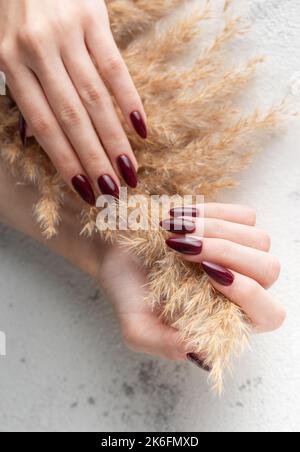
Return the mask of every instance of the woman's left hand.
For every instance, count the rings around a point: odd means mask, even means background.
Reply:
[[[118,198],[122,178],[131,188],[136,188],[138,165],[129,141],[121,122],[115,104],[122,113],[127,125],[145,139],[147,135],[146,117],[142,102],[126,65],[115,42],[111,30],[105,0],[0,0],[0,70],[5,73],[7,84],[13,97],[21,112],[20,119],[20,135],[25,147],[28,135],[33,135],[44,150],[66,183],[81,196],[84,201],[94,206],[99,193]],[[111,95],[116,99],[114,105]]]
[[[208,274],[214,287],[234,303],[240,306],[252,322],[255,332],[268,332],[278,329],[284,322],[286,315],[283,305],[272,295],[267,291],[277,280],[280,274],[280,263],[278,258],[269,253],[271,243],[269,235],[256,227],[256,216],[253,210],[242,206],[219,204],[208,204],[184,210],[180,209],[171,211],[172,218],[162,222],[162,228],[177,234],[167,240],[167,245],[172,249],[182,254],[183,258],[188,261],[201,264],[202,269]]]

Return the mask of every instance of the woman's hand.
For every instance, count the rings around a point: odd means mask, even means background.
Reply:
[[[111,91],[127,122],[143,138],[147,137],[146,118],[142,103],[125,64],[116,45],[111,32],[106,6],[104,0],[0,0],[0,69],[5,73],[9,88],[24,117],[21,122],[21,135],[25,143],[27,126],[50,158],[67,183],[76,190],[83,199],[90,204],[95,204],[95,191],[118,197],[121,175],[127,184],[134,188],[137,184],[137,163],[110,96]]]
[[[256,215],[251,209],[239,206],[218,204],[207,204],[184,210],[180,209],[172,209],[171,214],[172,218],[162,222],[161,227],[176,234],[167,240],[167,245],[173,250],[182,254],[183,258],[188,261],[201,264],[203,270],[208,274],[214,287],[242,309],[253,323],[254,332],[268,332],[278,329],[284,321],[286,315],[285,310],[281,303],[267,291],[278,279],[280,272],[279,259],[269,253],[271,244],[269,235],[265,232],[256,228]]]
[[[166,242],[171,249],[181,253],[183,258],[191,262],[199,263],[209,276],[214,287],[235,303],[239,305],[253,323],[253,332],[267,332],[280,328],[285,318],[285,310],[281,303],[266,290],[279,278],[280,266],[278,259],[269,253],[271,242],[267,233],[255,227],[256,221],[255,212],[249,208],[235,205],[215,204],[207,204],[182,211],[173,210],[171,219],[162,222],[162,226],[169,231],[176,230],[176,234]],[[108,297],[115,307],[125,342],[134,351],[160,356],[171,360],[182,361],[189,359],[204,370],[211,370],[204,366],[205,356],[195,355],[189,345],[180,343],[178,331],[162,323],[158,315],[143,300],[145,295],[147,276],[143,267],[124,251],[112,246],[105,256],[98,274],[98,278]]]
[[[253,332],[267,332],[280,328],[285,318],[285,308],[266,290],[279,278],[280,266],[278,259],[269,253],[271,243],[269,235],[255,227],[256,216],[252,209],[246,207],[220,204],[207,204],[183,211],[172,210],[172,218],[163,222],[161,226],[170,231],[176,230],[176,234],[166,241],[170,248],[181,253],[186,260],[200,264],[209,276],[214,287],[235,303],[239,305],[253,323]],[[205,356],[196,356],[188,345],[180,343],[178,333],[174,328],[164,325],[157,314],[143,302],[145,295],[147,277],[141,265],[125,252],[113,246],[106,255],[98,275],[102,287],[115,307],[125,342],[133,350],[174,360],[185,361],[188,357],[193,363],[206,370],[210,370],[204,366]]]
[[[144,301],[147,284],[147,277],[146,272],[142,265],[122,249],[112,246],[106,252],[96,276],[100,283],[101,287],[113,305],[120,325],[124,341],[129,348],[136,352],[157,356],[170,360],[181,361],[185,361],[188,355],[192,350],[185,345],[179,342],[179,334],[177,330],[164,324],[159,315],[148,305]]]

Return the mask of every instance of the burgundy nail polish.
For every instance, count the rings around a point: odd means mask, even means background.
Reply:
[[[130,116],[133,126],[136,131],[141,138],[146,139],[148,134],[146,125],[142,116],[138,111],[134,111],[136,112],[132,112]]]
[[[19,132],[22,143],[24,148],[27,146],[27,125],[25,120],[21,112],[19,114]]]
[[[205,273],[215,281],[221,285],[226,286],[230,286],[233,284],[234,280],[234,276],[232,272],[231,272],[227,269],[219,265],[207,262],[202,262],[201,266]]]
[[[72,179],[72,183],[74,188],[81,198],[87,203],[93,206],[96,204],[96,201],[94,193],[92,188],[89,182],[85,176],[83,175],[77,175]]]
[[[205,364],[203,360],[201,360],[199,356],[193,353],[189,353],[188,355],[187,353],[187,359],[198,367],[207,372],[211,372],[212,368],[206,365]]]
[[[137,172],[132,162],[128,156],[126,155],[120,155],[117,161],[120,172],[122,175],[127,185],[132,188],[136,188],[138,184],[138,181]]]
[[[103,195],[108,195],[113,197],[114,198],[119,199],[119,188],[111,176],[107,175],[102,175],[98,180],[99,187]]]
[[[172,232],[179,234],[182,234],[191,233],[195,232],[196,228],[195,224],[191,221],[184,219],[178,219],[174,218],[176,219],[165,220],[160,223],[160,226],[167,231]]]
[[[189,217],[193,217],[195,218],[200,216],[200,213],[198,209],[197,208],[187,207],[181,207],[179,208],[175,208],[170,210],[170,214],[171,216],[176,218],[179,217],[185,217],[183,216]]]
[[[167,240],[166,243],[170,248],[182,254],[193,256],[201,254],[203,246],[203,242],[200,240],[192,237],[176,238],[175,237]]]

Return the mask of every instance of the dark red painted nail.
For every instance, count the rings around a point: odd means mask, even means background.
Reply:
[[[102,175],[98,180],[99,187],[103,195],[108,195],[113,197],[114,198],[119,199],[119,188],[111,176],[107,175]]]
[[[19,132],[22,143],[24,148],[27,146],[27,125],[25,120],[21,112],[19,114]]]
[[[187,353],[187,359],[198,367],[207,372],[211,372],[212,368],[206,365],[205,364],[203,360],[201,360],[199,356],[193,353],[189,353],[188,355]]]
[[[127,185],[132,188],[136,188],[138,184],[138,181],[137,172],[132,162],[128,156],[126,155],[120,155],[117,161],[119,169]]]
[[[96,204],[96,201],[94,193],[92,188],[89,182],[85,176],[83,175],[77,175],[72,179],[72,183],[74,188],[79,195],[84,201],[93,206]]]
[[[178,219],[174,218],[176,219],[165,220],[160,223],[160,226],[167,231],[172,232],[179,234],[182,234],[191,233],[195,232],[196,228],[195,224],[191,221],[184,219]]]
[[[142,116],[138,111],[134,111],[136,112],[132,112],[130,116],[133,126],[136,131],[141,138],[146,139],[148,134],[146,125]]]
[[[201,254],[203,246],[203,242],[200,240],[192,237],[176,238],[175,237],[167,240],[166,243],[170,248],[180,253],[193,256]]]
[[[227,269],[219,265],[207,262],[202,262],[201,266],[205,273],[215,281],[221,285],[226,286],[230,286],[233,284],[234,280],[234,276],[232,272],[231,272]]]
[[[187,207],[182,207],[178,208],[175,208],[170,210],[170,214],[171,216],[176,218],[179,217],[185,217],[183,216],[192,217],[199,217],[200,215],[200,213],[198,209],[197,208]]]

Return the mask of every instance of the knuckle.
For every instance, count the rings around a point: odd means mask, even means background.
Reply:
[[[95,150],[94,151],[92,150],[86,155],[85,162],[86,166],[91,169],[97,167],[101,162],[101,155],[99,151]]]
[[[258,244],[260,249],[264,251],[269,252],[271,248],[271,238],[269,234],[265,231],[259,231],[259,237]]]
[[[87,82],[88,83],[84,83],[81,90],[80,95],[86,105],[90,106],[96,106],[102,103],[102,94],[97,86],[96,87],[93,83]]]
[[[64,33],[71,31],[74,27],[75,22],[74,19],[74,15],[64,15],[59,17],[51,23],[51,28],[53,33],[59,33],[61,36],[63,32]]]
[[[113,127],[111,131],[109,130],[105,131],[102,135],[102,142],[108,154],[109,154],[111,150],[112,152],[116,149],[124,149],[124,150],[128,148],[128,144],[126,141],[126,135],[124,138],[122,131],[123,130],[119,130],[118,131],[119,127]]]
[[[2,39],[0,42],[0,60],[1,68],[4,69],[8,68],[9,65],[10,67],[10,62],[12,58],[14,48],[13,50],[13,48],[12,44],[6,39]]]
[[[106,59],[107,60],[103,62],[102,68],[102,72],[105,77],[117,74],[121,71],[123,67],[123,63],[121,57],[117,55],[113,55]]]
[[[231,246],[231,242],[227,241],[229,240],[221,239],[217,239],[217,243],[216,241],[217,247],[217,251],[220,257],[220,259],[221,261],[226,260],[227,257],[232,253]]]
[[[127,68],[126,67],[123,73],[124,83],[124,87],[122,91],[124,98],[128,99],[127,104],[128,111],[132,112],[135,111],[142,111],[143,109],[143,103],[139,94],[135,86],[130,73],[129,73]]]
[[[62,151],[61,151],[57,154],[56,163],[55,161],[56,165],[57,168],[64,180],[68,181],[72,179],[75,174],[77,173],[76,168],[76,167],[72,158],[70,158],[70,154],[66,152]]]
[[[82,120],[81,121],[81,116],[76,107],[72,105],[68,104],[67,104],[60,110],[59,115],[59,120],[63,127],[70,128],[76,127],[80,125]]]
[[[249,279],[246,284],[243,285],[240,290],[240,299],[253,299],[253,300],[257,299],[261,296],[261,292],[262,288],[261,287],[255,280]]]
[[[85,6],[84,11],[81,11],[81,16],[84,23],[90,24],[94,24],[94,23],[99,25],[100,21],[101,23],[101,18],[99,18],[99,10],[96,8],[95,8],[93,3],[91,2],[87,2]]]
[[[268,282],[273,283],[279,278],[281,271],[281,264],[279,259],[275,256],[271,256],[269,257],[268,270]]]
[[[281,328],[284,323],[286,319],[287,314],[285,309],[283,305],[281,303],[277,303],[277,304],[272,315],[267,318],[264,323],[265,325],[264,330],[270,332],[278,330]]]
[[[217,219],[213,219],[212,222],[212,226],[214,233],[214,234],[216,238],[221,238],[223,235],[224,237],[224,225],[223,221]]]
[[[22,28],[19,32],[18,38],[21,45],[27,50],[34,54],[39,55],[43,52],[45,39],[46,39],[47,32],[43,29],[36,26],[31,25],[27,25]]]
[[[228,298],[230,299],[234,298],[234,294],[238,299],[240,303],[241,307],[242,306],[247,302],[250,300],[253,301],[257,299],[261,298],[261,294],[262,288],[258,282],[254,280],[249,278],[243,277],[242,283],[238,285],[237,289],[234,288],[234,286],[229,287],[228,294]],[[236,290],[236,295],[235,293]]]
[[[128,325],[124,327],[123,326],[122,334],[123,340],[126,346],[130,349],[134,351],[138,351],[138,340],[136,328],[132,326]]]
[[[285,310],[284,306],[278,303],[278,305],[274,311],[274,313],[270,322],[268,326],[270,331],[274,331],[280,329],[284,323],[286,319],[287,315],[286,308]]]
[[[33,135],[38,135],[36,136],[42,135],[44,136],[52,133],[52,127],[48,119],[41,115],[39,115],[31,117],[30,122],[30,128],[32,129]]]
[[[253,208],[247,207],[245,209],[245,215],[247,223],[254,226],[256,225],[257,217],[256,211]]]

